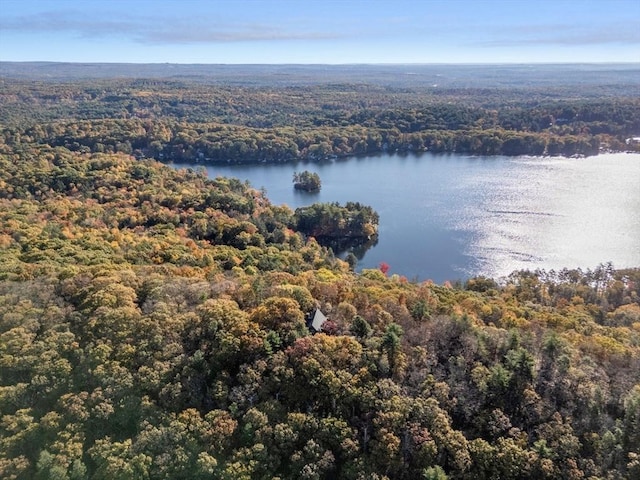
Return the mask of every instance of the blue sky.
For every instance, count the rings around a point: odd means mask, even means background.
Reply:
[[[279,0],[0,0],[0,61],[34,61],[180,63],[510,63],[569,62],[640,62],[640,0]]]

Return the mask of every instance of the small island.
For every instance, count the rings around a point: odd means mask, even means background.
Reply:
[[[319,175],[316,173],[305,170],[305,171],[299,173],[295,171],[293,175],[294,188],[298,190],[302,190],[308,192],[316,192],[320,190],[321,186],[321,181]]]
[[[363,205],[358,202],[348,202],[343,206],[336,202],[332,203],[316,203],[307,207],[302,207],[295,210],[296,226],[297,230],[309,236],[315,237],[321,244],[334,241],[338,239],[348,239],[358,242],[363,242],[368,240],[378,233],[379,214],[369,206]]]

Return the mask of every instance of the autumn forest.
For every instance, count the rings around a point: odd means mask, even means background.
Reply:
[[[590,269],[518,271],[502,280],[478,277],[438,284],[388,274],[386,266],[354,272],[353,264],[337,257],[324,239],[337,237],[368,238],[377,232],[377,212],[361,203],[319,204],[296,210],[272,203],[264,193],[234,178],[207,178],[203,170],[174,170],[161,161],[234,162],[318,160],[383,151],[428,151],[494,155],[596,155],[599,151],[636,149],[625,140],[640,132],[640,100],[635,92],[589,87],[582,96],[570,89],[450,88],[443,91],[368,83],[213,84],[181,78],[32,79],[0,77],[0,477],[4,479],[310,479],[631,479],[640,477],[640,268],[617,269],[606,260]],[[328,318],[317,332],[309,323],[317,308]]]

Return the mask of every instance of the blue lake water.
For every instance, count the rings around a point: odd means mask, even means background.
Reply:
[[[397,273],[413,280],[431,279],[439,283],[481,275],[498,278],[520,269],[594,268],[600,263],[611,261],[616,268],[640,266],[640,154],[603,154],[590,158],[474,157],[453,154],[437,155],[427,153],[419,155],[387,155],[342,159],[324,163],[236,165],[206,165],[209,177],[230,176],[249,181],[253,187],[265,189],[272,204],[288,204],[293,209],[316,202],[338,202],[357,201],[372,206],[380,215],[379,242],[367,251],[358,263],[358,268],[377,268],[382,261],[390,265],[390,274]],[[293,172],[304,170],[318,172],[322,182],[321,192],[310,194],[294,190],[292,182]],[[172,164],[177,168],[202,166],[198,164]]]

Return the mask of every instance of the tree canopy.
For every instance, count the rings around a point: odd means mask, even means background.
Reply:
[[[556,139],[564,144],[616,139],[637,122],[637,99],[561,100],[539,110],[519,97],[511,108],[490,113],[491,94],[484,103],[452,104],[428,96],[356,86],[330,86],[286,91],[206,86],[187,88],[182,83],[111,80],[102,82],[43,84],[6,81],[0,92],[2,127],[0,138],[0,477],[4,479],[346,479],[634,479],[640,477],[640,270],[601,265],[588,270],[517,271],[501,282],[481,277],[443,286],[388,274],[388,265],[357,273],[322,243],[323,237],[376,235],[378,213],[358,202],[317,204],[296,211],[272,204],[263,193],[234,178],[207,178],[203,170],[175,170],[145,157],[210,159],[219,150],[219,159],[282,158],[391,149],[430,139],[447,149],[463,138],[473,146],[475,134],[496,138],[496,147],[522,151],[521,137],[544,150]],[[329,318],[321,333],[312,334],[306,323],[317,307]],[[554,126],[536,131],[534,119],[546,126],[550,107],[556,108]],[[585,133],[601,120],[609,133]],[[300,119],[300,128],[290,126],[291,116]]]
[[[634,478],[638,472],[638,414],[640,402],[640,272],[603,265],[592,271],[516,272],[503,284],[477,277],[454,287],[412,282],[374,270],[358,274],[301,230],[307,220],[324,214],[345,220],[345,232],[354,232],[354,217],[377,217],[363,205],[318,205],[296,212],[272,205],[261,193],[233,179],[208,179],[198,172],[172,169],[119,154],[78,153],[59,147],[30,145],[21,150],[4,148],[0,158],[0,476],[8,479],[45,478],[93,479],[106,478],[345,478]],[[304,320],[319,305],[329,318],[327,333],[311,334]]]
[[[318,173],[306,171],[300,172],[295,172],[293,176],[294,188],[296,189],[303,190],[308,192],[312,192],[319,191],[321,187],[321,181]]]
[[[300,86],[234,86],[170,80],[116,79],[33,82],[5,78],[0,93],[0,133],[7,145],[18,145],[24,140],[65,147],[73,151],[118,152],[166,161],[215,162],[275,162],[309,160],[319,161],[337,157],[388,152],[453,152],[476,155],[597,155],[600,150],[637,150],[640,145],[624,142],[640,132],[640,101],[635,90],[627,85],[610,86],[614,91],[603,95],[604,87],[579,87],[463,88],[391,87],[356,83]]]

